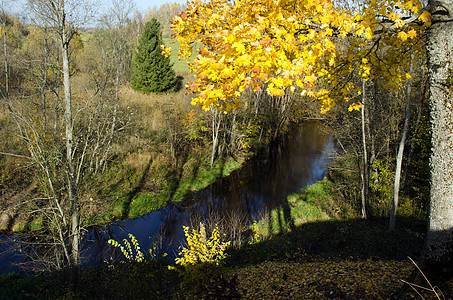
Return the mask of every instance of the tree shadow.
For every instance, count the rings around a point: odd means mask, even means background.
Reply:
[[[121,217],[121,219],[127,219],[129,215],[131,203],[135,196],[141,191],[144,186],[146,182],[147,177],[149,173],[150,167],[152,163],[152,157],[148,162],[146,167],[142,174],[142,175],[139,181],[135,187],[129,192],[125,201],[123,201]]]
[[[382,260],[406,260],[408,256],[416,259],[420,257],[423,246],[424,234],[426,226],[425,222],[411,218],[405,218],[399,217],[399,228],[393,232],[387,231],[387,218],[368,220],[356,219],[312,222],[297,226],[291,225],[291,217],[286,221],[288,225],[284,225],[282,219],[282,228],[294,227],[295,228],[287,232],[282,231],[259,243],[247,246],[241,249],[232,249],[227,262],[232,266],[248,264],[255,264],[270,260],[288,259],[296,261],[304,261],[322,257],[323,258],[365,259]],[[283,216],[286,209],[282,208]]]
[[[183,83],[184,77],[180,75],[176,77],[176,80],[174,88],[174,92],[179,92],[183,87]]]
[[[176,193],[181,183],[185,164],[189,159],[188,154],[183,156],[178,156],[177,162],[175,170],[168,175],[166,179],[170,186],[170,193],[167,201],[167,205],[171,204],[173,201]],[[197,155],[191,171],[190,178],[186,179],[188,185],[188,189],[187,194],[189,194],[192,187],[196,184],[198,180],[202,180],[199,176],[204,161],[202,155]],[[214,176],[216,177],[214,182],[205,187],[206,188],[211,185],[215,183],[219,178],[223,177],[224,171],[225,169],[226,159],[223,158],[216,160],[215,165],[218,170]],[[188,153],[186,150],[184,153]]]

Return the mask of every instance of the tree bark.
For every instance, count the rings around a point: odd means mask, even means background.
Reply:
[[[427,44],[429,87],[430,95],[432,140],[431,171],[430,215],[423,260],[426,266],[432,264],[444,267],[452,263],[453,243],[453,143],[453,103],[452,95],[453,85],[452,81],[453,69],[453,0],[446,0],[442,2],[443,7],[437,6],[435,10],[442,11],[443,15],[432,11],[432,25],[428,30],[428,40]]]
[[[218,148],[219,132],[220,127],[222,120],[222,112],[211,106],[212,124],[212,148],[210,166],[212,167],[214,163],[216,156]]]
[[[62,54],[63,72],[63,79],[65,110],[64,114],[65,126],[66,148],[66,158],[68,182],[69,214],[70,222],[69,237],[70,253],[69,266],[70,272],[69,285],[71,290],[75,289],[77,285],[78,270],[79,262],[79,241],[80,237],[79,222],[79,209],[76,184],[75,179],[75,166],[73,156],[73,132],[71,94],[71,86],[69,64],[69,43],[72,35],[68,32],[68,25],[65,20],[66,17],[64,0],[59,0],[58,5],[59,10],[58,15],[60,34],[60,45]]]
[[[365,128],[365,102],[366,98],[365,79],[362,79],[362,103],[361,112],[362,134],[363,158],[363,165],[361,177],[362,177],[361,203],[361,215],[363,219],[367,219],[366,204],[368,188],[368,179],[367,172],[368,168],[367,153],[366,135]]]

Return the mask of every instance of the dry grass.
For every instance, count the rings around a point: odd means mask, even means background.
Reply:
[[[121,103],[122,107],[133,115],[136,121],[144,128],[148,130],[157,131],[167,126],[167,123],[169,112],[176,112],[188,113],[193,107],[190,103],[191,99],[190,95],[186,95],[186,91],[184,89],[176,93],[164,94],[144,94],[133,90],[128,86],[123,86],[120,91]]]
[[[137,173],[143,173],[148,163],[153,160],[156,156],[156,154],[154,154],[149,151],[144,150],[140,150],[140,151],[133,153],[128,154],[123,162],[135,169]]]

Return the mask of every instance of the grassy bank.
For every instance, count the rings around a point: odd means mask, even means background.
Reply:
[[[191,158],[179,167],[170,162],[162,163],[149,161],[147,166],[142,170],[141,174],[136,174],[134,170],[127,171],[127,167],[120,169],[112,168],[108,174],[112,177],[110,180],[105,178],[102,179],[104,185],[99,194],[104,197],[115,199],[110,208],[105,213],[93,213],[87,220],[88,223],[93,224],[105,223],[116,219],[126,219],[135,218],[168,205],[172,203],[181,201],[188,193],[200,190],[215,182],[220,177],[228,176],[232,171],[237,169],[242,166],[242,162],[231,158],[219,160],[211,167],[207,159],[200,156],[199,159]]]
[[[24,299],[73,297],[90,299],[103,298],[125,299],[130,298],[175,299],[200,299],[225,297],[235,295],[244,299],[281,299],[308,298],[323,299],[327,298],[342,299],[397,299],[414,297],[416,293],[404,289],[405,285],[401,280],[410,280],[414,267],[407,257],[417,258],[422,248],[425,223],[412,218],[399,218],[399,229],[390,233],[386,229],[387,219],[362,220],[352,216],[341,218],[337,208],[331,209],[335,195],[330,181],[321,181],[288,198],[288,223],[284,225],[285,214],[283,207],[268,213],[267,219],[262,221],[259,231],[261,238],[257,241],[230,248],[226,259],[220,267],[206,266],[211,278],[204,281],[195,280],[193,285],[184,285],[183,273],[167,267],[173,263],[163,260],[147,260],[143,262],[117,263],[82,269],[78,290],[75,295],[64,289],[66,277],[64,272],[38,275],[32,278],[23,278],[13,274],[0,278],[0,287],[4,299],[20,298]],[[453,283],[443,282],[439,287],[445,292]],[[263,231],[267,226],[272,232]],[[425,290],[425,296],[431,295]],[[281,219],[280,225],[275,221]]]

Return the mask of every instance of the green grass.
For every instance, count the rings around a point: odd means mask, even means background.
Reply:
[[[145,192],[139,193],[132,198],[127,218],[135,218],[150,212],[161,208],[172,202],[180,202],[190,192],[194,192],[202,189],[213,183],[219,178],[227,176],[233,171],[241,167],[243,163],[230,159],[224,161],[220,160],[216,161],[212,168],[204,161],[198,165],[193,161],[188,161],[185,166],[186,174],[181,175],[173,173],[169,170],[166,170],[167,174],[167,180],[164,189],[157,192]],[[118,207],[115,208],[114,216],[118,214]]]
[[[178,57],[179,42],[175,39],[164,38],[163,40],[165,45],[170,46],[171,50],[170,60],[174,63],[174,69],[177,74],[189,74],[190,72],[187,62],[183,60],[179,60]],[[195,50],[191,57],[191,60],[195,58],[197,54]]]
[[[348,208],[335,201],[334,184],[328,180],[323,180],[304,188],[300,193],[296,193],[288,196],[285,203],[279,207],[269,212],[258,224],[262,235],[265,236],[289,231],[300,225],[305,223],[325,221],[331,219],[335,219],[339,217],[353,217],[353,212]]]

